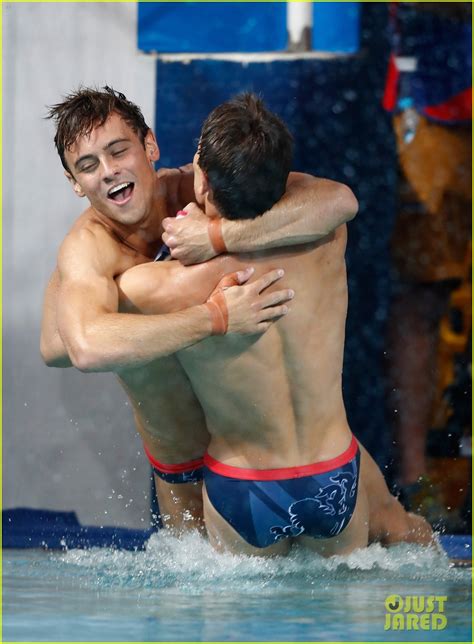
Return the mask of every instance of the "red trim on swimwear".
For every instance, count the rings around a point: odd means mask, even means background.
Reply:
[[[341,454],[335,458],[307,465],[285,468],[268,469],[262,470],[236,467],[224,464],[216,460],[207,453],[204,456],[204,464],[208,469],[217,474],[231,478],[246,480],[255,480],[260,481],[299,478],[327,472],[342,466],[349,462],[356,456],[358,449],[358,443],[353,435],[350,446]]]
[[[184,463],[172,464],[165,464],[160,462],[153,457],[145,445],[144,444],[144,449],[147,457],[153,467],[159,470],[164,473],[169,474],[177,474],[185,472],[191,471],[198,468],[203,466],[203,457],[196,459]]]

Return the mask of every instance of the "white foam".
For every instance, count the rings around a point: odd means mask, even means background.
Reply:
[[[154,588],[178,588],[192,594],[201,592],[207,588],[224,591],[238,588],[242,591],[248,588],[255,592],[277,587],[284,588],[303,584],[309,587],[358,578],[384,580],[416,581],[420,580],[449,581],[460,581],[466,578],[467,571],[453,569],[445,555],[433,549],[410,544],[403,544],[387,549],[375,544],[347,555],[324,558],[304,548],[294,548],[287,557],[264,558],[218,553],[212,548],[206,539],[196,533],[191,533],[179,539],[172,536],[163,530],[151,536],[145,551],[133,552],[108,549],[73,550],[59,554],[55,553],[50,556],[79,577],[92,578],[99,587],[112,586]]]

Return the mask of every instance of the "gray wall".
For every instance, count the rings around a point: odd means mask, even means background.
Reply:
[[[61,241],[74,220],[86,205],[73,194],[65,178],[53,145],[53,125],[43,119],[46,105],[60,101],[62,96],[81,85],[112,85],[140,105],[149,124],[154,122],[155,66],[153,59],[140,54],[136,48],[136,5],[131,3],[3,3],[3,281],[3,478],[3,508],[25,507],[75,510],[83,523],[137,527],[149,527],[149,468],[144,459],[126,398],[111,374],[82,374],[72,369],[58,370],[45,367],[39,355],[39,334],[43,291],[55,263],[56,253]]]

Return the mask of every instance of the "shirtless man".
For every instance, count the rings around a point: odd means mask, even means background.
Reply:
[[[118,279],[121,292],[137,309],[147,313],[169,313],[205,300],[225,273],[242,269],[250,260],[258,276],[283,265],[286,280],[296,291],[290,314],[277,322],[263,335],[209,338],[177,353],[204,412],[211,439],[204,461],[204,519],[213,546],[239,553],[264,555],[285,554],[296,540],[325,555],[343,554],[377,539],[387,544],[403,540],[431,544],[432,531],[422,518],[408,514],[389,493],[380,471],[350,432],[344,407],[341,382],[347,300],[347,284],[345,264],[346,226],[342,226],[322,240],[297,247],[222,256],[199,266],[183,267],[177,262],[133,268]],[[240,216],[255,217],[272,197],[269,184],[278,191],[286,183],[291,160],[291,138],[283,123],[252,95],[245,95],[215,108],[204,124],[194,164],[195,194],[210,221]]]
[[[115,278],[129,268],[151,262],[160,250],[163,219],[194,198],[192,172],[168,171],[155,173],[153,164],[160,157],[157,142],[138,108],[112,89],[100,91],[85,89],[73,94],[50,111],[58,126],[55,141],[66,175],[77,195],[88,198],[90,205],[75,223],[61,246],[57,267],[46,290],[41,342],[42,357],[49,366],[74,366],[83,371],[114,371],[131,398],[139,431],[160,475],[156,476],[159,504],[166,524],[177,529],[194,526],[201,514],[200,463],[209,439],[201,408],[196,404],[187,378],[172,353],[215,333],[263,333],[275,318],[285,314],[286,310],[281,303],[289,297],[289,289],[267,294],[265,288],[282,276],[274,270],[251,284],[226,290],[179,313],[145,316],[119,312],[119,294]],[[320,237],[355,214],[353,194],[344,186],[304,175],[295,175],[289,179],[286,193],[271,212],[263,214],[260,222],[236,222],[222,231],[229,250],[240,250],[258,233],[257,247],[262,249],[272,244],[288,231],[288,221],[295,221],[291,234],[296,242]],[[233,278],[245,283],[252,271],[246,267]]]

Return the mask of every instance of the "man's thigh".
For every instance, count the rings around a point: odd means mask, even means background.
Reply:
[[[407,512],[400,503],[389,491],[383,476],[376,463],[364,447],[359,443],[361,453],[360,482],[365,488],[367,496],[369,525],[369,542],[381,542],[384,546],[402,542],[418,543],[424,545],[434,545],[433,531],[424,518]]]
[[[155,475],[155,488],[160,512],[160,516],[163,527],[168,528],[178,535],[189,530],[198,530],[204,532],[202,485],[202,481],[190,483],[181,483],[175,484],[164,481]]]

